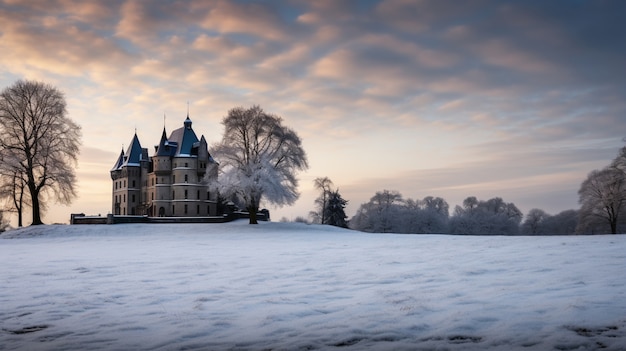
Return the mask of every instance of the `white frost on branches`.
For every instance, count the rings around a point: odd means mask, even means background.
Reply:
[[[294,130],[282,125],[281,117],[265,113],[258,105],[247,109],[239,107],[230,110],[222,122],[225,128],[223,139],[218,145],[214,146],[213,153],[220,163],[220,175],[216,184],[222,197],[231,198],[244,205],[251,214],[256,213],[262,201],[266,201],[280,206],[293,204],[299,198],[297,172],[308,168],[306,154],[302,147],[300,139]],[[254,221],[251,215],[251,224]]]

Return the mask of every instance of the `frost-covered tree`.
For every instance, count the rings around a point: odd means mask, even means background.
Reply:
[[[447,233],[448,229],[449,209],[448,203],[442,198],[427,196],[423,200],[403,199],[399,193],[386,190],[378,193],[367,203],[362,205],[350,222],[350,227],[357,230],[372,232],[417,233],[423,234],[432,233]]]
[[[528,235],[534,235],[545,234],[545,229],[544,224],[546,220],[550,217],[546,212],[540,209],[534,208],[529,211],[525,219],[520,228],[521,234]]]
[[[577,210],[572,210],[563,211],[553,216],[549,216],[542,222],[543,232],[547,234],[556,235],[571,235],[576,233],[576,229],[578,222],[579,215]]]
[[[310,212],[310,216],[314,223],[326,224],[325,210],[327,206],[328,198],[332,190],[332,181],[327,177],[317,177],[314,181],[314,188],[319,191],[320,191],[320,195],[315,199],[315,210]]]
[[[590,173],[579,189],[579,202],[581,205],[580,214],[577,232],[582,233],[602,233],[607,232],[597,225],[603,224],[609,233],[616,234],[618,223],[626,208],[626,173],[616,167],[608,167],[601,170],[595,170]]]
[[[280,206],[293,204],[299,196],[296,172],[308,168],[307,158],[300,139],[296,132],[282,124],[282,118],[265,112],[258,105],[247,109],[240,107],[231,109],[222,122],[225,129],[222,141],[213,147],[214,154],[220,163],[220,174],[218,182],[220,193],[227,198],[234,198],[245,206],[250,215],[250,224],[257,224],[256,215],[263,200]]]
[[[488,234],[515,235],[519,233],[519,226],[523,216],[520,210],[512,203],[507,203],[498,197],[490,199],[486,201],[479,201],[474,197],[467,197],[463,203],[463,207],[456,205],[454,214],[450,219],[450,232],[456,234]]]
[[[347,218],[345,212],[345,208],[348,201],[342,198],[340,194],[338,188],[337,190],[329,192],[327,202],[324,211],[324,224],[326,224],[346,228],[348,227]]]
[[[48,199],[68,205],[75,196],[75,166],[79,152],[81,134],[79,126],[67,116],[65,97],[59,90],[48,84],[33,81],[19,80],[11,86],[4,89],[0,94],[0,158],[11,161],[2,163],[3,182],[12,174],[17,174],[25,183],[32,210],[32,225],[42,224],[41,215]],[[16,190],[22,185],[18,181]],[[22,188],[21,194],[25,194]]]
[[[350,222],[351,228],[362,231],[382,233],[399,232],[400,217],[403,209],[403,205],[404,201],[400,193],[396,191],[383,190],[378,192],[371,198],[369,202],[361,205],[356,214]]]

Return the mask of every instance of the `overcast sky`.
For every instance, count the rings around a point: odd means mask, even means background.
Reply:
[[[220,123],[231,107],[257,105],[279,116],[302,137],[311,168],[300,176],[302,196],[294,207],[271,208],[273,220],[306,216],[313,206],[312,179],[327,175],[348,201],[349,217],[378,190],[398,190],[406,197],[442,196],[452,208],[470,195],[485,200],[498,196],[517,205],[524,212],[538,207],[552,214],[579,207],[577,191],[590,170],[606,166],[616,155],[626,134],[626,1],[442,1],[392,0],[370,1],[94,1],[65,0],[51,1],[0,0],[0,88],[7,87],[19,79],[41,80],[56,86],[66,94],[69,116],[82,126],[83,146],[77,171],[79,196],[70,207],[52,206],[44,222],[68,222],[70,213],[105,214],[111,211],[111,182],[109,172],[123,146],[127,148],[136,127],[142,146],[151,148],[158,143],[164,122],[168,133],[181,126],[189,108],[194,130],[211,144],[220,141],[223,129]]]

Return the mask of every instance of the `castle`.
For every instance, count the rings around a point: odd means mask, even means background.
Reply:
[[[209,184],[217,179],[217,164],[208,151],[207,143],[203,135],[199,140],[192,128],[192,122],[187,114],[183,127],[173,131],[168,138],[164,127],[159,144],[155,146],[154,154],[149,158],[147,148],[142,148],[136,132],[126,152],[122,151],[110,172],[112,181],[112,215],[146,215],[150,217],[196,217],[217,215],[217,194],[209,191]]]

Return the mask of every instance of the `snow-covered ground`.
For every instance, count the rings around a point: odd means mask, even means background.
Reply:
[[[367,234],[329,227],[287,223],[264,223],[253,227],[242,221],[224,224],[186,224],[51,226],[32,227],[5,233],[0,241],[0,350],[368,350],[622,350],[626,349],[626,236],[519,237]]]

